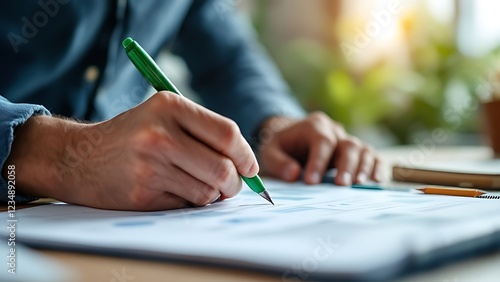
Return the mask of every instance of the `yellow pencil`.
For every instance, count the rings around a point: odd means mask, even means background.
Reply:
[[[485,191],[474,189],[459,188],[447,187],[425,187],[421,188],[417,188],[417,190],[424,192],[426,194],[449,195],[452,196],[475,197],[480,196],[487,193]]]

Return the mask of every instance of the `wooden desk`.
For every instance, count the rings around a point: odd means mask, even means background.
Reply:
[[[206,267],[198,265],[158,262],[73,253],[42,250],[41,252],[62,265],[74,271],[77,277],[75,281],[112,281],[116,282],[141,281],[215,281],[219,282],[230,281],[282,281],[281,277],[241,270],[230,269],[219,267]],[[418,282],[422,281],[437,282],[461,282],[474,281],[486,282],[500,281],[500,251],[449,264],[424,272],[410,274],[395,281],[402,282]],[[491,153],[487,148],[471,147],[446,147],[427,151],[419,155],[424,155],[426,161],[437,160],[483,159],[490,157]],[[418,152],[424,151],[416,147],[398,147],[379,151],[388,167],[394,161],[401,161],[401,158],[406,159],[412,154],[416,157]]]

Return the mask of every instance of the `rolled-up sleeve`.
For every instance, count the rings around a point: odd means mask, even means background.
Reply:
[[[31,116],[44,114],[45,115],[50,115],[50,112],[42,106],[31,104],[20,104],[12,103],[0,95],[0,169],[4,167],[6,160],[10,153],[14,139],[14,129],[18,126],[26,122]],[[9,200],[8,195],[8,184],[7,180],[0,176],[0,203],[5,203]],[[36,198],[23,196],[16,194],[15,198],[16,202],[25,202],[35,200]]]
[[[305,113],[303,109],[291,95],[289,89],[279,73],[259,43],[248,20],[233,9],[233,1],[195,1],[184,22],[174,48],[174,52],[184,58],[192,74],[191,83],[193,88],[200,96],[205,106],[234,120],[240,126],[242,133],[248,140],[266,118],[273,116],[303,117]]]

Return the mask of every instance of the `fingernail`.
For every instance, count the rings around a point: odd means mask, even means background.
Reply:
[[[363,172],[362,172],[358,174],[357,178],[357,182],[360,183],[365,183],[367,180],[367,175]]]
[[[319,172],[313,172],[310,177],[311,182],[315,184],[320,182],[321,180],[321,176]]]
[[[383,175],[381,171],[379,171],[381,170],[377,171],[375,175],[375,179],[377,182],[381,182],[383,179]]]
[[[351,185],[352,183],[352,177],[350,173],[346,172],[344,172],[341,177],[342,179],[342,183],[343,181],[344,185]]]

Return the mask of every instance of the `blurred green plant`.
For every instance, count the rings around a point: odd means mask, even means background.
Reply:
[[[440,128],[457,131],[477,132],[477,103],[475,92],[494,53],[480,58],[465,56],[458,50],[455,37],[456,27],[452,24],[445,24],[435,20],[426,10],[421,7],[416,13],[405,15],[401,18],[401,26],[407,50],[407,61],[405,65],[397,64],[389,57],[382,57],[362,71],[353,69],[352,65],[347,62],[338,43],[343,38],[338,38],[332,42],[321,42],[298,39],[279,47],[262,37],[297,97],[307,110],[323,110],[350,130],[375,127],[391,134],[391,139],[400,144],[414,143],[415,133],[428,132],[435,128]],[[258,30],[264,31],[265,22],[257,11],[256,25]],[[259,5],[261,14],[264,5]],[[341,26],[338,22],[331,25]]]

